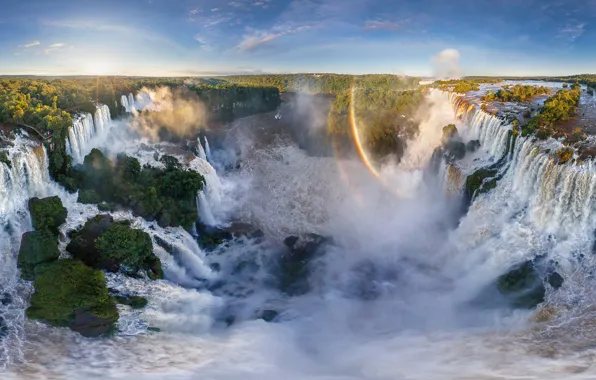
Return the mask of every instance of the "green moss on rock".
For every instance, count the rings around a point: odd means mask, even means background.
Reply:
[[[143,308],[148,304],[148,300],[146,298],[138,296],[115,296],[116,301],[120,304],[131,306],[134,309],[139,309]]]
[[[44,263],[51,262],[58,259],[60,254],[56,237],[51,234],[47,231],[34,231],[32,232],[27,232],[23,234],[18,258],[18,266],[21,271],[21,277],[26,280],[34,280],[34,270],[37,265]]]
[[[127,225],[119,223],[115,223],[106,230],[96,241],[96,246],[99,251],[100,255],[104,261],[118,263],[119,266],[124,266],[135,272],[141,269],[148,269],[147,261],[153,254],[153,245],[150,236],[142,230],[134,229]]]
[[[34,293],[31,298],[31,305],[27,310],[27,317],[46,322],[54,326],[68,327],[89,338],[112,332],[115,324],[119,317],[114,298],[108,294],[105,277],[102,272],[88,267],[76,260],[67,259],[37,266],[35,270]]]
[[[67,209],[63,206],[59,196],[54,196],[41,199],[36,197],[29,199],[29,208],[34,229],[40,231],[46,230],[58,236],[59,231],[58,229],[61,224],[65,223],[67,215]]]
[[[514,307],[525,308],[533,308],[544,301],[545,291],[544,285],[532,261],[527,261],[513,268],[505,274],[499,277],[497,285],[499,291],[506,296]]]
[[[80,203],[87,204],[97,204],[101,202],[101,197],[93,190],[80,190],[78,196],[78,200],[76,200]]]
[[[8,155],[7,151],[1,151],[0,154],[0,163],[2,163],[6,164],[9,168],[10,169],[12,169],[12,163],[9,158]]]
[[[495,169],[490,169],[482,168],[467,177],[465,185],[466,198],[470,201],[474,198],[475,195],[488,191],[496,186],[496,181],[493,183],[487,183],[485,186],[485,180],[496,177],[498,171]]]

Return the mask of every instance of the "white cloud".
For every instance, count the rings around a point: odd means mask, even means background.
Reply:
[[[212,8],[211,10],[212,12],[216,12],[219,11],[219,8]]]
[[[293,34],[304,31],[312,29],[314,27],[311,25],[304,25],[293,28],[282,28],[278,27],[270,31],[255,31],[250,34],[245,35],[242,41],[237,45],[237,49],[243,51],[247,51],[252,50],[260,46],[268,43],[276,39],[285,35]]]
[[[38,41],[34,41],[27,44],[21,45],[20,46],[20,47],[29,48],[35,46],[40,45],[40,42]]]
[[[564,38],[574,41],[585,33],[585,29],[586,23],[579,23],[575,24],[567,24],[564,28],[560,28],[558,36]]]
[[[458,50],[454,49],[445,49],[440,52],[433,58],[433,62],[435,66],[434,74],[435,78],[440,79],[457,79],[461,77],[460,60],[460,54]]]
[[[44,53],[47,54],[49,54],[54,51],[66,48],[67,47],[69,46],[64,43],[56,43],[49,45],[48,48],[44,49]]]
[[[409,20],[404,20],[399,21],[379,20],[368,20],[365,22],[364,29],[369,30],[389,30],[394,31],[402,29],[407,24]]]

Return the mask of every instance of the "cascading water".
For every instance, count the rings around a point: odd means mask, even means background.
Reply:
[[[206,159],[210,162],[212,161],[211,150],[207,136],[204,137],[205,147],[205,151]]]
[[[106,105],[99,104],[93,117],[88,113],[79,114],[73,121],[73,125],[68,129],[68,138],[66,142],[66,150],[68,154],[72,156],[75,162],[82,162],[85,155],[90,152],[89,144],[95,136],[105,134],[109,128],[111,121],[111,117],[109,109]]]
[[[408,145],[403,166],[381,168],[386,185],[410,180],[408,199],[401,198],[377,181],[359,161],[308,156],[291,142],[274,140],[272,144],[247,144],[241,171],[220,178],[202,153],[188,165],[205,176],[207,185],[198,201],[201,218],[209,207],[215,225],[221,217],[241,217],[260,226],[273,238],[269,246],[234,241],[211,253],[202,252],[188,233],[179,229],[163,228],[126,213],[114,213],[116,219],[133,219],[133,225],[176,245],[172,255],[156,245],[155,252],[163,262],[168,280],[152,282],[108,274],[109,287],[149,297],[149,305],[142,311],[121,310],[120,336],[112,339],[83,339],[64,329],[50,329],[33,323],[25,348],[26,362],[18,373],[6,375],[10,379],[22,376],[81,378],[92,376],[115,378],[138,376],[157,379],[187,379],[191,378],[236,379],[288,378],[293,379],[483,379],[524,377],[541,379],[594,378],[593,364],[595,331],[593,320],[594,289],[592,244],[594,225],[596,169],[592,163],[555,165],[547,150],[561,146],[555,141],[538,142],[517,136],[496,188],[477,197],[457,227],[444,221],[451,216],[450,197],[444,198],[431,182],[419,181],[416,168],[428,161],[440,138],[440,126],[455,122],[452,113],[419,133],[419,141]],[[546,305],[553,315],[537,325],[535,311],[515,311],[498,303],[487,308],[474,301],[511,265],[542,254],[566,279],[558,291],[547,285]],[[246,276],[246,272],[267,267],[267,259],[275,259],[277,243],[289,234],[306,232],[329,234],[335,239],[332,247],[314,263],[311,292],[297,298],[278,294],[268,277]],[[453,102],[461,135],[467,139],[480,139],[482,147],[460,168],[444,165],[445,177],[459,186],[468,172],[500,158],[505,153],[509,126],[454,96],[444,98]],[[234,303],[267,305],[282,311],[274,323],[240,318],[229,330],[218,330],[217,316],[229,308],[231,293],[239,294]],[[94,206],[77,204],[74,196],[58,191],[70,214],[62,233],[78,227],[98,210]],[[216,209],[230,200],[242,199],[239,215],[232,208]],[[148,325],[160,327],[161,333],[144,334]],[[245,181],[242,186],[228,189],[228,181]],[[221,288],[221,283],[234,282],[238,289]]]

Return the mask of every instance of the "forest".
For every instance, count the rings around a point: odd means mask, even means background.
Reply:
[[[538,131],[538,137],[545,138],[550,136],[556,133],[556,123],[571,119],[576,113],[581,94],[581,87],[577,84],[573,84],[570,89],[563,89],[547,99],[537,115],[531,118],[522,128],[522,136]]]
[[[545,95],[550,93],[550,89],[543,86],[521,85],[507,85],[495,92],[491,91],[487,91],[485,95],[481,99],[482,101],[489,102],[493,101],[504,102],[526,102],[539,95]]]

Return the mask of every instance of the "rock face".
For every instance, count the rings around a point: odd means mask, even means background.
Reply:
[[[523,308],[533,308],[544,301],[545,291],[546,291],[542,280],[532,261],[527,261],[513,268],[507,273],[499,277],[497,286],[499,291],[507,298],[514,307]]]
[[[283,254],[280,260],[280,289],[285,293],[289,295],[294,296],[305,294],[310,290],[310,285],[308,281],[308,277],[310,273],[310,265],[312,260],[324,254],[325,245],[330,244],[330,239],[316,234],[308,234],[302,237],[294,236],[290,236],[285,239],[284,243],[288,249],[287,253]]]
[[[34,197],[29,200],[29,208],[34,229],[38,231],[42,231],[46,230],[57,236],[58,234],[58,229],[61,224],[65,223],[67,215],[67,209],[63,206],[59,196],[50,197],[41,199]]]
[[[34,293],[31,298],[30,306],[27,310],[27,317],[46,322],[54,326],[68,327],[84,336],[93,337],[111,332],[114,328],[114,324],[118,319],[118,313],[114,298],[108,294],[105,277],[102,272],[88,267],[76,260],[66,259],[46,264],[38,265],[35,269]]]
[[[66,248],[74,257],[92,268],[116,272],[120,270],[129,275],[135,275],[140,271],[147,271],[148,276],[153,279],[163,278],[163,273],[159,259],[153,253],[153,244],[149,235],[143,231],[131,228],[126,222],[115,222],[110,215],[99,215],[87,221],[82,229],[74,234],[70,244]]]
[[[479,147],[480,149],[481,144],[479,140],[471,140],[466,143],[466,150],[469,152],[475,152]]]
[[[143,297],[138,296],[122,295],[118,295],[114,297],[118,303],[121,304],[125,305],[130,306],[134,309],[140,309],[145,307],[148,303],[147,299]]]
[[[73,257],[92,267],[98,266],[99,256],[100,256],[99,251],[95,246],[96,241],[102,233],[103,233],[115,222],[111,215],[101,214],[89,219],[85,224],[81,230],[73,234],[71,241],[66,248],[67,251],[73,255]]]
[[[26,280],[34,280],[34,270],[37,265],[54,261],[58,259],[60,254],[56,237],[52,235],[47,231],[35,231],[23,233],[18,259],[18,266],[21,271],[21,277]]]

